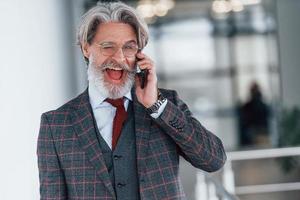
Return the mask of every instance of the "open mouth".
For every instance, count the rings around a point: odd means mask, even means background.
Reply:
[[[116,68],[112,69],[113,68],[109,68],[105,69],[106,73],[110,79],[114,80],[118,81],[116,80],[121,80],[123,76],[124,70],[120,68]]]

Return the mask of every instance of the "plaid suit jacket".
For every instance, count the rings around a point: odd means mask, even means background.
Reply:
[[[179,156],[181,155],[194,166],[205,171],[212,172],[221,168],[225,162],[226,157],[222,143],[217,137],[207,130],[193,117],[186,104],[179,99],[175,91],[161,89],[162,94],[169,100],[164,111],[158,119],[152,119],[145,109],[137,100],[133,91],[133,101],[135,125],[137,156],[137,164],[140,196],[142,200],[178,200],[186,199],[179,178]],[[98,141],[93,123],[92,114],[87,89],[85,92],[56,110],[42,114],[37,149],[40,184],[40,197],[45,200],[62,199],[87,200],[116,199],[115,195]]]

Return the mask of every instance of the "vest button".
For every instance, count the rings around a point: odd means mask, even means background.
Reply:
[[[124,183],[119,183],[118,182],[117,187],[121,188],[122,187],[127,185]]]
[[[114,155],[114,160],[118,160],[119,159],[123,157],[120,155]]]

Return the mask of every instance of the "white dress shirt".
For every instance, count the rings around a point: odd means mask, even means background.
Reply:
[[[89,99],[92,109],[97,125],[99,131],[101,135],[109,147],[112,149],[112,138],[113,122],[116,111],[116,108],[109,103],[104,100],[108,97],[106,97],[102,96],[100,92],[98,91],[94,85],[89,82],[88,92],[89,96]],[[126,111],[127,111],[129,103],[132,99],[131,91],[130,91],[123,97],[125,97],[124,106]],[[159,108],[158,113],[154,113],[150,115],[154,118],[158,118],[160,116],[164,109],[167,103],[167,101]]]

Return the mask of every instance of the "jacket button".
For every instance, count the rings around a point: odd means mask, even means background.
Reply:
[[[125,186],[127,185],[124,183],[119,183],[118,182],[117,187],[121,188]]]
[[[119,159],[123,157],[120,155],[114,155],[114,160],[118,160]]]

